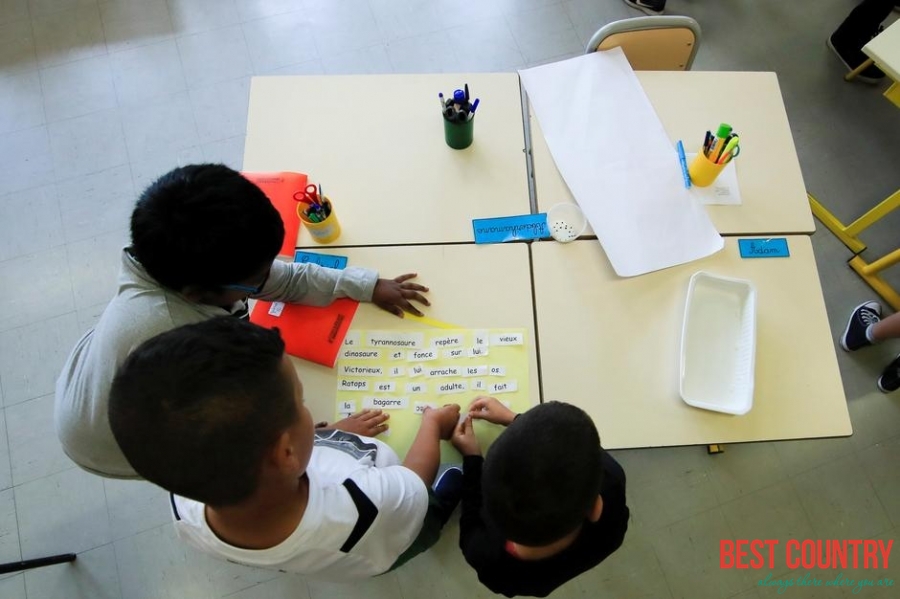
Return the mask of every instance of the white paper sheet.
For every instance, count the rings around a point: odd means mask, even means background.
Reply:
[[[736,171],[736,161],[730,161],[711,185],[704,187],[692,186],[690,190],[691,195],[704,205],[738,205],[742,204]],[[685,154],[689,165],[694,158],[695,154]]]
[[[521,71],[520,76],[558,169],[594,229],[616,273],[621,276],[634,276],[702,258],[722,249],[723,243],[703,208],[684,187],[680,166],[671,144],[654,110],[620,49],[611,49]]]

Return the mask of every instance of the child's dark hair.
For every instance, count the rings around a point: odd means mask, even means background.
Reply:
[[[284,237],[284,225],[278,212],[260,189],[238,172],[220,164],[200,164],[179,167],[160,177],[141,194],[131,217],[131,252],[151,276],[163,286],[179,291],[189,284],[211,289],[247,280],[273,261],[282,245]]]
[[[558,402],[548,402],[532,408],[515,419],[490,447],[484,463],[482,484],[484,504],[488,517],[506,539],[526,546],[539,547],[555,542],[578,528],[587,518],[598,497],[603,477],[602,462],[603,452],[597,430],[589,416],[578,407]]]
[[[230,316],[225,316],[171,330],[146,341],[134,350],[118,370],[111,388],[108,413],[111,429],[126,458],[139,475],[169,491],[214,506],[232,505],[249,497],[255,490],[264,456],[273,446],[281,434],[299,418],[294,397],[294,385],[281,368],[284,346],[277,330],[268,330]]]

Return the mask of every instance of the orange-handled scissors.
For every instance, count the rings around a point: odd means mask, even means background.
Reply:
[[[296,201],[306,203],[315,206],[320,204],[319,198],[318,187],[312,183],[306,186],[304,191],[294,193],[293,198]]]

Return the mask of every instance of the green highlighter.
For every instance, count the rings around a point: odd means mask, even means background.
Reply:
[[[711,145],[711,149],[707,156],[715,161],[716,158],[723,148],[723,146],[726,142],[726,138],[732,133],[732,127],[726,123],[721,123],[716,133],[716,135]]]

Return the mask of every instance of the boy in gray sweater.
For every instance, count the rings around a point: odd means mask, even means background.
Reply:
[[[377,272],[357,266],[338,271],[311,264],[286,263],[275,259],[284,239],[284,227],[280,215],[260,189],[237,172],[222,165],[205,164],[179,167],[159,178],[141,194],[131,218],[131,245],[123,250],[117,291],[95,327],[80,339],[70,355],[56,384],[55,419],[57,434],[67,455],[81,467],[105,477],[140,478],[122,453],[111,432],[107,415],[110,386],[116,371],[131,351],[143,342],[175,327],[225,315],[247,318],[247,298],[324,306],[342,297],[373,303],[401,317],[404,311],[422,315],[410,300],[430,304],[420,293],[428,288],[408,281],[416,274],[405,274],[392,279],[379,279]],[[384,415],[369,414],[355,420],[356,432],[372,436],[383,430]]]

